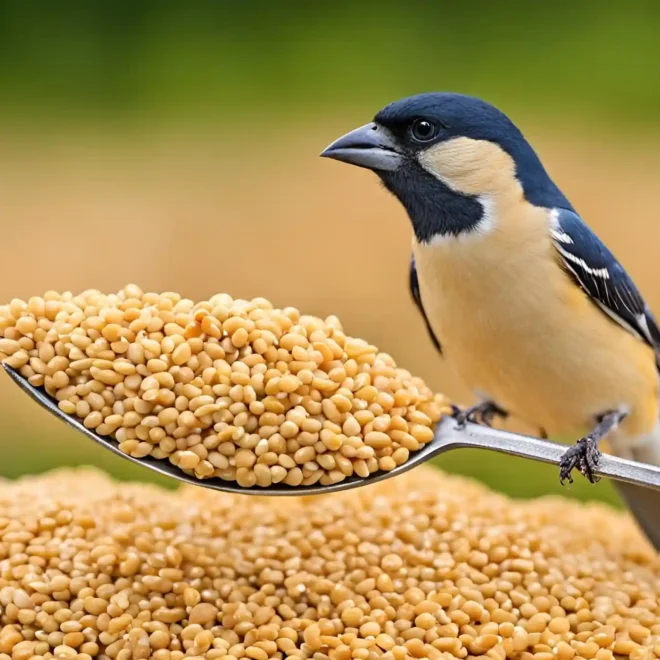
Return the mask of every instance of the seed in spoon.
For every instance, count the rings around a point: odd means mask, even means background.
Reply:
[[[135,285],[128,285],[115,295],[89,289],[78,295],[52,292],[24,301],[15,299],[0,309],[0,359],[20,372],[33,386],[44,388],[64,413],[80,418],[86,427],[115,440],[120,450],[133,457],[167,460],[187,474],[200,479],[219,478],[247,488],[283,483],[290,486],[332,485],[354,475],[365,478],[378,471],[395,470],[432,439],[435,422],[452,410],[446,397],[432,393],[422,380],[397,367],[392,357],[363,340],[346,336],[337,317],[320,318],[302,314],[293,307],[277,309],[267,299],[236,300],[223,293],[197,303],[173,293],[145,293]]]

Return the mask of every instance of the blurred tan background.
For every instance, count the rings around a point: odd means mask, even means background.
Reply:
[[[660,315],[660,284],[657,252],[660,239],[660,4],[585,4],[475,3],[461,10],[455,3],[381,2],[377,4],[272,2],[222,3],[68,3],[32,8],[18,2],[0,1],[0,245],[0,301],[39,294],[46,290],[119,289],[129,281],[155,291],[175,290],[196,300],[223,290],[237,297],[263,296],[317,315],[338,314],[349,333],[369,339],[435,388],[465,403],[471,399],[435,353],[406,291],[411,229],[402,210],[371,173],[317,158],[320,151],[339,134],[368,121],[386,102],[421,91],[449,89],[482,96],[508,113],[523,129],[556,180],[581,213],[627,267],[656,312]],[[94,463],[122,478],[152,479],[150,474],[97,449],[39,409],[0,374],[0,476],[14,477],[64,464]],[[517,497],[553,493],[617,502],[609,483],[560,488],[553,468],[468,450],[440,459],[441,468],[474,476]]]

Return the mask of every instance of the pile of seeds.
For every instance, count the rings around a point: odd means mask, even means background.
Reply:
[[[188,486],[172,493],[147,485],[115,484],[99,472],[70,470],[0,485],[0,660],[107,657],[119,660],[242,659],[388,660],[486,657],[493,660],[649,659],[660,653],[660,560],[627,517],[600,506],[588,507],[553,498],[516,503],[465,480],[447,477],[427,467],[393,481],[335,495],[300,498],[247,498]]]
[[[65,413],[79,417],[87,428],[116,440],[122,452],[137,458],[165,459],[199,479],[218,477],[248,487],[282,483],[292,486],[337,483],[352,475],[364,477],[379,470],[391,471],[432,438],[434,425],[450,408],[443,396],[433,394],[420,379],[397,367],[393,359],[365,341],[345,336],[338,318],[302,315],[294,308],[275,309],[267,299],[235,300],[223,293],[197,304],[174,293],[147,293],[130,284],[117,294],[105,295],[92,289],[79,295],[53,292],[0,307],[0,359],[16,369],[34,385],[45,388]]]

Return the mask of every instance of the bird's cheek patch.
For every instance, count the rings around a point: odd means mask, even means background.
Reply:
[[[418,159],[421,166],[453,190],[468,195],[496,194],[519,184],[515,177],[515,166],[512,158],[498,146],[491,142],[461,137],[434,145],[419,154]]]

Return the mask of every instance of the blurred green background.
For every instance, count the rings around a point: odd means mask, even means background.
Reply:
[[[660,4],[653,2],[609,3],[451,2],[172,2],[0,2],[0,244],[0,299],[27,298],[49,289],[76,291],[92,287],[114,292],[130,281],[152,291],[176,290],[196,300],[223,290],[237,297],[261,296],[320,315],[338,314],[349,333],[367,338],[436,388],[465,403],[471,398],[436,355],[406,292],[411,229],[402,211],[371,174],[318,159],[318,153],[338,135],[369,120],[386,102],[421,91],[452,90],[478,95],[498,105],[520,125],[577,208],[626,265],[656,312],[660,312],[657,253],[660,199]],[[0,476],[15,477],[65,464],[96,464],[121,478],[152,479],[151,474],[98,449],[44,413],[0,375]],[[560,489],[554,468],[467,449],[441,458],[443,469],[473,476],[515,497],[553,493],[619,503],[609,482]]]

